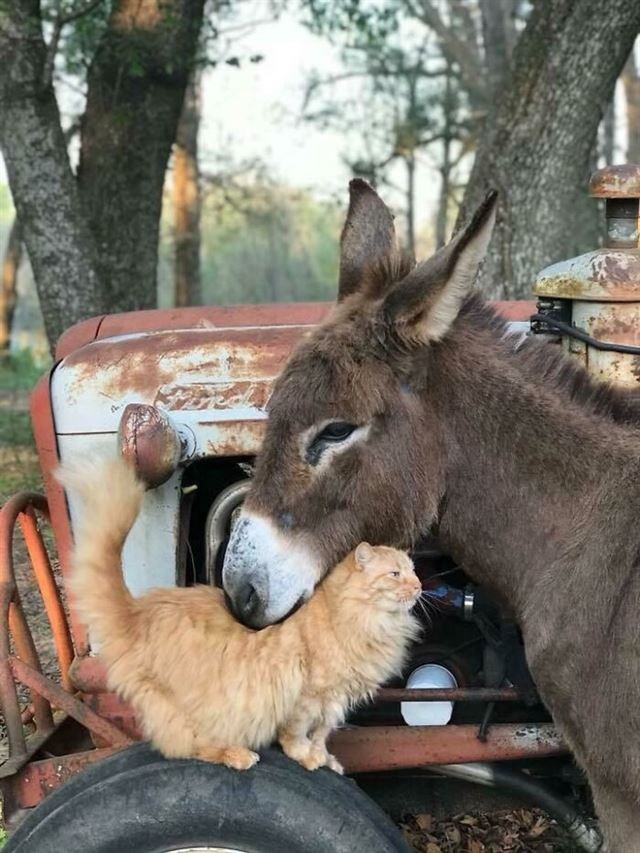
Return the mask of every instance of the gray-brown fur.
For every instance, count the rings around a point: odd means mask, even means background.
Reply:
[[[435,343],[428,338],[429,313],[442,288],[448,288],[467,248],[487,225],[493,203],[489,199],[463,235],[399,283],[392,274],[370,295],[371,266],[354,248],[358,226],[349,227],[352,257],[362,258],[361,281],[350,266],[349,291],[325,324],[296,350],[277,383],[272,397],[266,437],[247,504],[248,509],[311,543],[326,570],[361,540],[408,547],[420,533],[435,528],[442,543],[473,578],[494,591],[513,610],[523,630],[529,663],[541,694],[588,775],[612,853],[638,853],[640,843],[640,437],[634,424],[638,406],[630,395],[594,384],[582,369],[559,353],[559,348],[538,340],[516,341],[480,297],[468,295],[453,312],[447,333]],[[300,454],[300,435],[326,419],[372,425],[367,438],[332,458],[331,464],[318,475]],[[378,221],[385,221],[378,198],[370,188],[364,198]],[[357,186],[360,222],[366,221],[361,185]],[[397,256],[391,256],[389,269],[398,270]]]

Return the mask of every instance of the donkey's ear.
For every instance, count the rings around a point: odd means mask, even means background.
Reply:
[[[383,309],[386,322],[394,326],[396,333],[408,340],[420,343],[437,342],[446,335],[456,318],[465,299],[471,290],[479,267],[486,253],[495,222],[497,195],[496,191],[490,191],[467,223],[446,246],[441,249],[427,261],[416,268],[387,295]]]
[[[371,186],[363,179],[354,179],[349,184],[350,202],[341,237],[338,301],[356,292],[365,290],[372,298],[381,295],[386,283],[392,280],[393,272],[400,267],[403,259],[398,246],[393,215]]]

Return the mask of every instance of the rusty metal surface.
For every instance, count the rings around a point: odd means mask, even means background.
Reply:
[[[142,739],[142,729],[131,707],[114,693],[107,692],[83,696],[83,701],[98,714],[102,717],[111,721],[133,741]],[[95,744],[99,747],[110,745],[101,739],[94,737]]]
[[[9,628],[9,610],[15,589],[13,582],[0,579],[0,707],[7,733],[10,757],[19,758],[26,755],[27,750],[22,721],[22,717],[15,683],[9,661],[10,655]]]
[[[48,554],[40,533],[32,506],[30,505],[17,517],[19,522],[35,578],[40,592],[51,629],[63,687],[70,689],[68,670],[74,655],[72,641],[66,616],[58,588],[55,581]]]
[[[594,197],[603,198],[633,198],[640,197],[640,165],[630,164],[608,165],[596,171],[591,176],[589,184],[589,194]]]
[[[137,403],[126,405],[117,431],[121,455],[130,462],[143,482],[150,488],[155,488],[168,480],[177,468],[182,452],[180,438],[166,414],[154,406]]]
[[[47,699],[50,705],[64,711],[68,715],[80,723],[91,732],[113,746],[121,746],[131,742],[129,738],[110,721],[100,716],[84,703],[38,671],[21,660],[11,656],[10,661],[11,669],[15,678],[32,689],[34,695],[39,695]]]
[[[11,777],[3,779],[0,784],[5,804],[9,805],[8,811],[11,813],[18,809],[32,808],[39,804],[45,797],[88,766],[113,754],[122,747],[112,747],[45,759],[31,762]]]
[[[572,319],[574,324],[596,339],[611,343],[640,345],[640,293],[639,302],[618,304],[575,301],[572,307]],[[580,359],[589,372],[598,379],[628,388],[636,389],[640,388],[640,357],[632,354],[602,351],[578,341],[569,342],[565,340],[564,345],[566,349]]]
[[[85,344],[97,339],[119,335],[162,330],[177,329],[181,330],[202,328],[283,325],[315,325],[323,320],[332,307],[332,303],[307,303],[302,302],[228,306],[203,306],[172,309],[156,309],[100,316],[77,324],[66,331],[57,342],[56,359],[61,359]]]
[[[22,608],[17,589],[9,608],[9,632],[13,639],[16,652],[24,666],[41,675],[42,669],[37,650]],[[34,721],[39,732],[53,731],[53,720],[52,709],[45,694],[37,689],[33,689],[33,685],[22,682],[31,688],[31,700],[34,710]],[[13,664],[15,658],[10,657],[9,662],[15,679],[15,671]]]
[[[605,247],[550,266],[538,273],[534,290],[544,300],[559,300],[557,309],[561,311],[564,299],[570,307],[571,325],[602,343],[636,346],[640,343],[640,166],[626,164],[606,167],[593,174],[590,185],[591,195],[606,199],[606,218],[607,232]],[[577,358],[589,372],[599,380],[636,389],[640,380],[640,359],[636,354],[602,350],[586,341],[577,341],[564,333],[562,340],[564,350]]]
[[[13,534],[17,520],[21,514],[30,507],[36,507],[42,514],[47,512],[46,500],[40,495],[26,492],[14,496],[5,503],[0,512],[0,703],[7,728],[10,758],[25,756],[27,748],[22,725],[21,714],[11,668],[10,641],[12,636],[17,654],[37,671],[41,669],[36,648],[21,607],[19,594],[15,580],[13,560]],[[50,706],[44,697],[34,692],[31,697],[34,719],[39,733],[45,733],[53,730],[53,719]]]
[[[478,761],[494,761],[536,758],[566,753],[567,749],[554,726],[549,724],[500,724],[489,727],[486,741],[479,740],[477,725],[455,725],[424,727],[395,726],[350,728],[338,729],[330,738],[330,747],[349,773],[381,771],[431,765],[464,763]]]
[[[160,309],[99,316],[79,323],[67,330],[58,341],[56,349],[56,359],[60,360],[82,346],[96,339],[125,334],[172,329],[193,329],[211,327],[267,326],[272,325],[316,325],[326,317],[334,303],[307,303],[300,302],[257,305],[219,306],[204,306],[174,309]],[[514,319],[527,319],[517,306],[525,304],[515,301],[510,303],[495,303],[499,310],[505,305],[509,306],[508,311],[515,311]],[[527,313],[533,313],[532,309],[526,308]]]
[[[375,695],[375,702],[422,702],[427,701],[440,702],[444,701],[455,702],[500,702],[505,701],[510,702],[519,701],[520,697],[517,690],[513,688],[413,688],[382,688]]]
[[[32,427],[47,500],[48,509],[55,541],[57,554],[65,581],[70,568],[69,558],[71,552],[72,538],[70,520],[64,490],[54,476],[54,472],[59,462],[58,442],[55,430],[50,390],[51,372],[39,379],[31,395],[30,410]],[[70,630],[76,651],[81,654],[85,652],[87,647],[87,638],[86,629],[78,617],[75,609],[71,608],[69,616]]]
[[[538,274],[533,291],[540,296],[596,301],[633,302],[640,298],[640,249],[599,249],[547,267]]]
[[[66,388],[71,404],[88,380],[114,403],[131,394],[137,395],[135,402],[154,404],[161,401],[170,410],[181,408],[184,393],[188,408],[213,408],[222,402],[216,395],[216,387],[275,378],[291,349],[310,327],[290,326],[267,326],[219,329],[209,328],[148,332],[98,340],[75,351],[64,359],[60,367],[67,375]],[[194,395],[199,382],[201,396],[194,407]]]
[[[86,694],[95,693],[103,693],[108,690],[106,669],[99,658],[88,654],[83,656],[77,656],[73,661],[70,667],[69,673],[71,682],[76,690]]]

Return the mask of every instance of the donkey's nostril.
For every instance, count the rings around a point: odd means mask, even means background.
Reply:
[[[232,604],[232,608],[236,617],[246,625],[252,624],[254,618],[260,607],[260,600],[257,592],[252,583],[246,581],[233,593]]]

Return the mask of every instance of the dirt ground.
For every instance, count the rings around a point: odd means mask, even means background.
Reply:
[[[457,815],[448,820],[435,821],[430,814],[408,815],[398,824],[414,853],[558,853],[571,849],[554,823],[538,810],[521,809],[514,811],[480,814]],[[3,441],[0,434],[0,504],[19,489],[40,489],[40,481],[37,459],[30,440],[24,394],[3,394],[0,388],[0,415],[4,415],[4,429],[9,431],[10,441]],[[59,675],[47,621],[40,596],[32,577],[26,553],[20,537],[16,536],[14,546],[14,563],[23,607],[34,636],[44,672],[54,677]],[[6,743],[2,722],[0,717],[0,762],[6,754]],[[24,704],[28,701],[27,692],[20,689],[20,699]],[[0,847],[2,843],[2,830],[0,826]],[[57,580],[61,580],[56,567]]]

